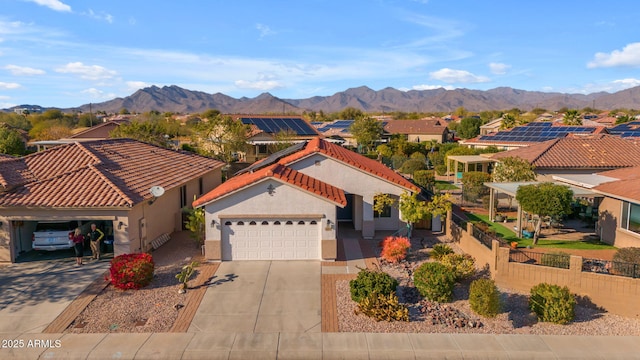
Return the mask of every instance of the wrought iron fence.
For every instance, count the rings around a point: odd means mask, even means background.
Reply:
[[[595,259],[583,258],[582,265],[582,272],[590,272],[636,278],[640,278],[640,264]]]
[[[484,245],[490,249],[492,248],[492,240],[497,239],[496,237],[486,233],[473,224],[472,227],[472,233],[473,237],[477,239],[479,241]]]
[[[543,253],[519,250],[511,250],[509,254],[509,261],[514,262],[559,268],[565,269],[569,269],[570,261],[570,254],[565,254]]]
[[[460,227],[465,230],[466,230],[467,226],[467,220],[459,216],[454,213],[452,213],[451,219],[452,217],[452,222]]]

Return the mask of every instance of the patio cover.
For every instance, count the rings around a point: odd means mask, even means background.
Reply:
[[[509,182],[499,183],[493,182],[491,183],[484,183],[484,185],[490,188],[490,195],[489,204],[493,204],[495,200],[495,192],[506,194],[515,198],[517,191],[520,186],[539,184],[543,182]],[[568,186],[573,192],[575,198],[585,198],[599,196],[597,193],[586,188],[572,185],[568,183],[559,181],[554,181],[553,184]],[[518,202],[517,215],[517,229],[518,237],[522,238],[522,210],[520,205]],[[489,218],[491,222],[495,217],[495,210],[492,205],[489,208]]]
[[[457,176],[458,163],[464,164],[464,172],[468,172],[469,164],[481,164],[482,171],[488,173],[488,165],[497,161],[481,155],[452,155],[447,157],[447,180],[449,180],[449,176],[451,167],[451,161],[455,162],[453,168],[456,176],[453,183],[459,183]]]

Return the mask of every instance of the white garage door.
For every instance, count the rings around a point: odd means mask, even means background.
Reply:
[[[224,220],[222,232],[222,260],[285,260],[320,259],[321,255],[320,248],[320,220],[300,219],[284,218],[286,219],[258,219]]]

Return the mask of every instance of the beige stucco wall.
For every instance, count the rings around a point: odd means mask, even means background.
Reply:
[[[324,246],[335,246],[336,232],[336,225],[327,230],[326,225],[327,219],[336,224],[336,204],[289,184],[285,184],[277,180],[269,178],[258,182],[237,192],[222,198],[205,206],[205,221],[206,227],[205,254],[208,259],[220,260],[221,254],[222,223],[226,219],[241,216],[249,217],[253,216],[268,217],[276,220],[280,218],[310,215],[316,215],[321,225],[322,254],[333,254],[334,250],[330,249],[324,249]],[[269,195],[268,186],[273,186],[273,192]],[[213,219],[216,223],[215,227],[210,226]]]
[[[408,134],[407,137],[407,141],[410,142],[422,142],[427,142],[433,140],[437,141],[438,143],[442,143],[443,141],[443,134]]]
[[[598,226],[597,230],[600,236],[602,241],[620,248],[625,247],[640,247],[640,234],[636,233],[620,228],[620,218],[622,207],[622,201],[613,198],[605,197],[600,204],[598,209],[599,213]]]
[[[406,190],[399,186],[381,179],[366,172],[359,170],[333,159],[320,154],[314,154],[289,165],[293,169],[327,183],[342,189],[347,193],[356,194],[354,205],[357,209],[354,213],[354,225],[357,230],[360,230],[360,224],[364,238],[372,238],[375,233],[376,227],[380,225],[380,229],[393,227],[389,224],[389,220],[381,221],[376,225],[373,208],[373,203],[374,195],[378,193],[383,193],[398,196]],[[398,222],[396,228],[402,227],[402,222]],[[359,203],[359,197],[363,200]]]

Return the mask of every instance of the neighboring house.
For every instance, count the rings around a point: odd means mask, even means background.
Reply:
[[[294,145],[252,165],[193,203],[193,207],[205,207],[206,229],[205,258],[215,260],[281,259],[318,259],[334,260],[337,255],[337,230],[339,226],[352,226],[366,238],[372,238],[377,230],[397,230],[403,226],[398,209],[391,206],[379,215],[373,212],[374,196],[381,192],[397,199],[404,192],[418,192],[419,188],[381,163],[320,138],[315,138],[307,142]]]
[[[449,130],[447,126],[447,122],[441,119],[421,119],[419,120],[394,120],[388,121],[383,125],[385,133],[389,135],[399,134],[404,136],[407,141],[412,142],[428,142],[433,140],[439,143],[451,141],[451,138]]]
[[[74,134],[68,138],[64,138],[56,140],[43,140],[30,142],[29,145],[37,147],[37,151],[41,151],[63,144],[78,142],[97,140],[108,139],[110,132],[117,128],[119,126],[124,123],[129,123],[129,121],[125,119],[117,119],[103,122]]]
[[[640,121],[630,121],[632,122],[623,123],[615,126],[609,129],[609,133],[624,137],[636,138],[640,138]]]
[[[566,126],[550,122],[533,122],[522,126],[518,126],[508,130],[500,131],[479,136],[471,139],[461,140],[459,144],[472,148],[483,149],[492,146],[494,146],[501,150],[511,150],[550,140],[564,137],[570,134],[578,134],[583,135],[603,133],[607,133],[607,129],[603,126],[596,127],[578,126]]]
[[[480,126],[480,131],[479,135],[486,135],[488,134],[497,132],[501,130],[502,124],[502,117],[500,117]]]
[[[598,134],[596,135],[569,135],[565,137],[550,140],[517,149],[492,154],[491,159],[498,161],[507,157],[516,157],[524,159],[533,165],[539,181],[551,180],[553,175],[574,174],[586,174],[640,165],[640,141],[635,141],[608,134]]]
[[[330,122],[315,122],[311,123],[318,131],[323,136],[330,141],[334,142],[339,143],[344,146],[357,147],[357,140],[353,136],[350,131],[350,127],[354,122],[354,120],[335,120]]]
[[[273,148],[277,148],[278,143],[296,143],[303,142],[318,136],[318,131],[308,122],[302,118],[298,117],[285,116],[279,117],[270,117],[254,115],[241,116],[235,115],[232,117],[251,127],[251,132],[247,142],[250,146],[245,156],[245,161],[251,163],[264,158],[273,152]]]
[[[602,241],[618,247],[640,247],[640,167],[630,167],[590,175],[572,176],[558,176],[554,179],[576,186],[586,188],[602,196],[597,209],[596,231]]]
[[[12,160],[0,160],[0,258],[0,262],[15,262],[18,254],[31,250],[31,236],[38,221],[65,220],[79,220],[84,223],[99,221],[108,235],[113,236],[115,255],[150,250],[152,240],[183,228],[182,209],[190,206],[192,200],[221,184],[221,162],[195,154],[170,150],[130,139],[113,139],[70,143]],[[156,199],[150,192],[152,185],[164,188],[164,194]]]

